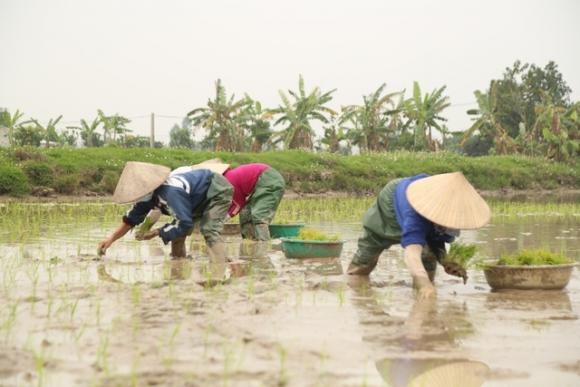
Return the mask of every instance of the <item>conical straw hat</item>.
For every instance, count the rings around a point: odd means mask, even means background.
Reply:
[[[442,365],[429,370],[416,377],[409,383],[408,387],[420,387],[424,386],[441,387],[478,387],[482,386],[486,379],[489,369],[487,365],[481,362],[475,361],[459,361]]]
[[[482,227],[489,222],[491,214],[490,208],[485,201],[468,181],[460,171],[451,173],[440,174],[417,180],[410,184],[406,193],[410,205],[421,215],[434,223],[448,228],[459,229],[474,229]]]
[[[153,191],[163,183],[171,171],[168,167],[159,165],[141,162],[127,162],[118,182],[113,196],[113,200],[118,203],[127,203],[134,202]]]
[[[230,166],[230,164],[226,164],[221,161],[220,159],[216,158],[217,159],[212,159],[201,162],[203,163],[196,164],[191,167],[192,170],[203,169],[208,169],[215,173],[222,175]]]
[[[401,358],[399,359],[384,359],[377,362],[376,366],[381,376],[389,385],[394,386],[418,387],[422,386],[439,387],[448,387],[452,386],[469,387],[478,387],[483,384],[489,371],[489,367],[484,363],[478,361],[446,359],[425,359]]]

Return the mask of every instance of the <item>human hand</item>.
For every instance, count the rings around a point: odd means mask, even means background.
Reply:
[[[436,291],[432,284],[428,286],[422,287],[418,290],[417,300],[421,301],[431,300],[436,297]]]
[[[97,252],[98,256],[101,256],[105,254],[107,249],[112,245],[113,241],[109,238],[99,242],[99,243],[97,247]]]
[[[464,267],[455,262],[449,261],[450,262],[443,261],[442,264],[446,273],[453,276],[459,277],[463,279],[465,285],[468,279],[468,276]]]
[[[436,290],[430,280],[426,277],[414,277],[413,280],[415,289],[418,289],[417,300],[421,301],[433,299],[436,297]]]
[[[153,229],[155,230],[148,231],[144,233],[139,233],[135,235],[136,240],[142,241],[143,240],[148,240],[152,239],[157,236],[159,236],[159,229]]]

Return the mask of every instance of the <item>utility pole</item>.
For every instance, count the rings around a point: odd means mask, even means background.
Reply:
[[[150,147],[153,148],[154,148],[155,142],[155,117],[154,113],[151,113],[150,130]]]

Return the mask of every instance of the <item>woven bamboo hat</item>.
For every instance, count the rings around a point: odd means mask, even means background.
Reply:
[[[159,165],[141,162],[127,162],[120,177],[113,195],[113,200],[118,203],[127,203],[134,202],[152,192],[163,183],[171,171],[168,167]]]
[[[466,387],[481,387],[486,380],[490,367],[480,361],[462,360],[424,359],[385,359],[376,363],[377,369],[385,381],[390,385],[397,386],[420,387],[424,386],[437,387],[459,386]]]
[[[222,175],[230,166],[230,164],[226,164],[222,162],[219,158],[214,158],[216,159],[212,159],[201,162],[203,163],[196,164],[191,167],[192,170],[202,169],[206,169],[210,170],[215,173]]]
[[[410,184],[406,193],[410,205],[421,215],[434,223],[444,227],[455,229],[474,229],[482,227],[489,222],[491,214],[490,208],[485,201],[468,181],[461,172],[448,173],[436,175],[417,180]]]

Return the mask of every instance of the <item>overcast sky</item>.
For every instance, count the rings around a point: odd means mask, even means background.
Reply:
[[[271,108],[279,103],[278,89],[297,89],[298,74],[303,74],[308,89],[316,85],[325,90],[337,88],[331,108],[360,102],[362,94],[368,94],[385,81],[389,91],[407,89],[408,96],[416,79],[425,92],[446,84],[452,105],[446,112],[451,130],[464,130],[471,122],[465,112],[474,103],[473,90],[486,88],[490,79],[501,77],[504,68],[518,59],[544,66],[550,59],[556,62],[573,92],[573,99],[578,100],[580,88],[580,0],[482,0],[395,1],[383,0],[237,0],[180,1],[110,0],[0,0],[0,107],[23,110],[28,116],[43,120],[63,114],[64,124],[73,124],[81,118],[94,118],[97,108],[135,118],[130,126],[139,134],[148,134],[148,113],[157,113],[158,138],[167,142],[169,127],[181,120],[169,116],[181,117],[193,108],[204,105],[212,94],[215,80],[221,77],[228,91],[241,96],[246,92]]]

